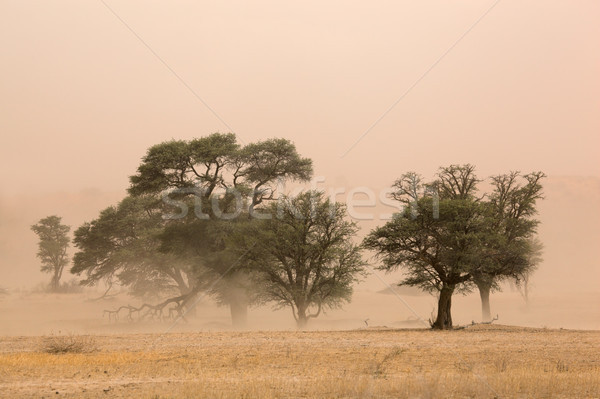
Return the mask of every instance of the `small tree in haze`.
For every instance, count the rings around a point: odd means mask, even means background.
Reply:
[[[70,240],[68,236],[71,227],[61,224],[62,218],[54,215],[41,219],[38,223],[31,226],[31,230],[35,232],[39,237],[37,257],[41,260],[41,271],[52,274],[50,285],[51,291],[58,291],[60,285],[60,281],[64,268],[69,263],[69,259],[67,252]]]
[[[346,220],[346,210],[342,204],[329,201],[319,192],[309,191],[292,198],[285,198],[261,210],[268,218],[248,225],[236,235],[235,245],[245,262],[244,264],[253,274],[263,300],[275,302],[278,307],[290,307],[299,328],[304,328],[310,319],[318,317],[323,310],[339,306],[351,299],[352,285],[364,273],[364,266],[360,256],[359,247],[350,242],[358,229],[354,223]]]

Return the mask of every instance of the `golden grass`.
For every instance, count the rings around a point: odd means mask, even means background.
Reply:
[[[387,330],[370,330],[323,332],[234,332],[169,334],[163,335],[141,334],[97,336],[93,339],[99,351],[92,353],[49,354],[39,350],[39,338],[0,338],[0,397],[144,397],[155,398],[188,397],[243,398],[376,397],[515,397],[600,397],[600,332],[532,329],[497,326],[485,326],[450,332]]]

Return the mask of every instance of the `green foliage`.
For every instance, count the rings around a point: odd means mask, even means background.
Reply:
[[[267,199],[272,199],[277,179],[308,180],[312,174],[312,160],[299,156],[293,143],[285,139],[272,139],[250,144],[242,148],[238,145],[234,134],[215,133],[209,136],[189,141],[171,141],[156,145],[150,148],[136,174],[130,178],[131,183],[130,194],[135,195],[146,193],[158,193],[164,190],[182,188],[196,188],[195,195],[207,200],[212,196],[216,188],[235,189],[242,195],[248,198],[250,208]]]
[[[352,292],[352,285],[365,271],[360,255],[359,247],[350,242],[358,228],[355,224],[345,219],[345,206],[339,203],[331,203],[321,192],[309,191],[301,194],[294,198],[285,198],[280,202],[261,209],[261,214],[269,215],[269,219],[257,220],[249,223],[234,236],[235,245],[247,269],[251,270],[256,282],[261,288],[261,293],[263,301],[273,301],[279,306],[291,308],[300,328],[311,318],[317,317],[323,309],[339,306],[350,299]]]
[[[119,284],[130,287],[134,295],[155,294],[174,291],[185,292],[189,289],[191,276],[189,263],[170,255],[159,252],[161,244],[160,237],[165,225],[162,215],[164,211],[164,204],[154,196],[141,196],[139,197],[127,197],[116,206],[112,206],[102,211],[97,219],[84,224],[75,231],[74,243],[79,250],[75,255],[71,272],[78,275],[85,274],[86,278],[81,283],[85,285],[94,285],[102,280],[109,282],[116,280]]]
[[[192,273],[195,277],[195,284],[202,289],[208,289],[213,298],[220,304],[226,305],[231,302],[230,294],[238,295],[240,291],[244,292],[248,304],[256,303],[256,292],[247,275],[248,271],[240,269],[238,260],[229,245],[228,237],[235,233],[241,224],[250,222],[249,218],[242,216],[233,220],[199,219],[189,215],[186,219],[176,221],[167,225],[159,236],[161,242],[160,251],[190,264]]]
[[[476,244],[480,239],[476,221],[478,204],[471,200],[439,200],[439,217],[434,217],[434,200],[429,196],[424,196],[415,204],[419,210],[415,216],[411,207],[407,207],[384,225],[373,230],[362,243],[365,248],[376,251],[383,264],[378,269],[389,271],[402,267],[407,273],[401,284],[419,287],[424,290],[431,292],[441,291],[443,284],[461,285],[469,280],[472,262],[478,256]]]
[[[293,143],[285,139],[270,139],[261,142],[248,144],[240,152],[240,159],[247,165],[243,169],[241,175],[245,177],[248,182],[252,182],[259,186],[266,184],[276,178],[288,178],[303,181],[310,179],[312,172],[312,161],[307,158],[301,158],[297,152]]]
[[[541,252],[540,245],[534,246],[535,236],[539,222],[535,217],[537,213],[536,202],[543,198],[541,181],[545,176],[542,172],[536,172],[521,176],[517,171],[491,177],[493,189],[484,205],[486,206],[486,239],[481,250],[487,256],[480,263],[480,267],[473,271],[473,281],[480,287],[498,288],[498,282],[507,278],[518,280],[532,273],[539,261],[535,256],[533,252]]]
[[[189,167],[190,150],[186,141],[173,141],[162,143],[154,146],[149,149],[142,163],[138,169],[138,175],[131,177],[132,187],[129,192],[134,195],[146,192],[159,192],[173,185],[177,187],[184,187],[190,185],[181,179],[181,171],[186,171]]]

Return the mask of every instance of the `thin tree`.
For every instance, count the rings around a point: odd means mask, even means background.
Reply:
[[[31,230],[39,237],[37,257],[41,260],[41,271],[52,274],[50,285],[50,290],[55,292],[59,290],[60,286],[60,281],[64,268],[70,262],[67,253],[70,241],[68,234],[71,227],[61,224],[62,218],[54,215],[39,220],[38,223],[31,226]]]

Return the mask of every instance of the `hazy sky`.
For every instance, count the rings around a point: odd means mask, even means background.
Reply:
[[[235,132],[244,143],[275,136],[293,139],[302,154],[314,159],[317,174],[358,184],[388,185],[402,170],[413,169],[428,174],[443,163],[473,162],[483,176],[511,169],[541,169],[552,175],[600,175],[597,158],[600,146],[600,23],[599,1],[500,1],[397,105],[343,160],[339,157],[492,6],[492,1],[417,2],[413,1],[349,2],[191,2],[105,1]],[[83,189],[123,190],[148,146],[172,138],[190,138],[228,129],[99,1],[0,1],[0,169],[3,193],[42,192]]]
[[[555,203],[551,194],[546,209],[563,214],[543,214],[546,235],[559,246],[564,222],[588,241],[550,248],[563,262],[572,253],[583,254],[587,267],[598,275],[596,242],[600,229],[591,221],[599,221],[600,75],[600,1],[500,1],[490,11],[493,1],[381,1],[377,2],[323,1],[286,2],[104,1],[225,123],[219,120],[100,0],[54,1],[0,0],[0,245],[2,268],[14,270],[12,259],[27,259],[35,273],[35,238],[27,227],[46,214],[59,213],[75,227],[121,197],[148,146],[171,138],[184,139],[232,129],[244,143],[272,137],[286,137],[295,142],[301,154],[314,159],[315,173],[326,177],[327,183],[384,187],[408,169],[430,176],[439,165],[469,162],[475,164],[482,177],[511,170],[542,170],[551,176],[590,176],[592,180],[552,183],[561,200]],[[409,88],[413,88],[346,156],[342,156]],[[587,214],[581,209],[576,220],[564,210],[572,203],[591,209]],[[592,194],[573,203],[568,197],[588,190]],[[22,250],[17,243],[28,241]]]

